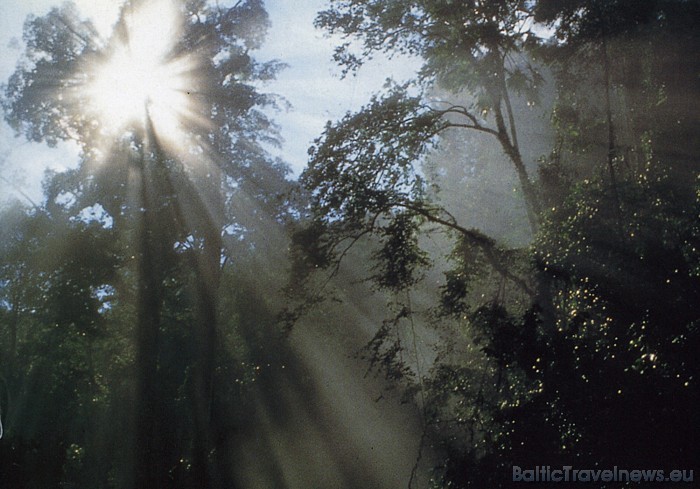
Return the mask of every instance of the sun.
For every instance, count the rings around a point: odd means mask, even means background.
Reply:
[[[187,115],[194,110],[191,92],[191,78],[192,66],[187,57],[173,57],[172,53],[176,45],[181,29],[178,12],[169,0],[159,0],[150,2],[125,14],[122,35],[113,41],[107,56],[92,67],[87,90],[90,106],[97,116],[103,135],[110,136],[137,127],[144,127],[148,121],[160,134],[175,140]]]
[[[175,117],[187,107],[188,103],[185,84],[175,67],[155,59],[144,49],[121,46],[97,72],[90,89],[94,107],[105,120],[110,129],[118,130],[135,123],[142,124],[145,117],[150,116],[155,120]]]

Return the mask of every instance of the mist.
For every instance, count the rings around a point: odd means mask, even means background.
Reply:
[[[0,202],[0,485],[15,488],[307,489],[518,487],[524,481],[546,483],[561,466],[612,485],[643,481],[693,483],[697,456],[697,363],[700,290],[700,202],[697,2],[464,2],[376,0],[315,2],[292,7],[264,1],[135,0],[116,5],[41,2],[4,17],[10,43],[2,56]]]

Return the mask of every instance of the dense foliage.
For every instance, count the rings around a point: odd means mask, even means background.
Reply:
[[[126,2],[112,39],[103,40],[69,3],[25,24],[25,55],[3,89],[2,104],[7,122],[26,139],[53,145],[68,138],[81,146],[79,168],[46,176],[40,205],[7,204],[0,214],[0,411],[4,431],[0,446],[0,485],[15,488],[102,487],[213,488],[299,486],[290,467],[303,461],[331,460],[320,472],[339,487],[379,487],[378,467],[362,467],[350,439],[380,435],[349,433],[357,426],[377,427],[339,403],[360,391],[334,357],[319,361],[333,387],[320,396],[285,334],[309,320],[367,343],[356,355],[402,393],[376,395],[370,408],[395,401],[416,408],[421,433],[411,433],[412,421],[400,421],[419,446],[408,487],[424,482],[433,488],[512,488],[512,466],[534,467],[695,469],[697,464],[700,328],[700,142],[698,2],[675,0],[494,0],[331,0],[315,25],[343,38],[334,59],[349,75],[374,56],[416,56],[424,63],[413,81],[390,82],[362,108],[328,124],[309,151],[309,162],[297,185],[287,180],[285,164],[268,156],[265,145],[278,143],[277,128],[264,112],[278,102],[259,87],[277,73],[280,63],[259,63],[250,55],[264,40],[269,21],[261,0],[239,1],[229,8],[201,0],[177,2],[183,29],[170,54],[193,59],[191,93],[198,101],[184,122],[187,132],[174,147],[150,116],[106,140],[100,117],[80,94],[93,66],[110,57],[112,44],[128,38],[128,16],[141,2]],[[330,350],[311,334],[303,339],[318,358]],[[283,299],[281,281],[286,269],[291,283]],[[319,404],[340,414],[329,423]]]
[[[276,336],[272,302],[248,283],[257,266],[254,259],[278,248],[286,209],[281,198],[288,185],[285,166],[265,153],[264,145],[278,141],[276,127],[263,111],[276,103],[274,97],[259,92],[260,84],[275,75],[279,63],[258,63],[249,55],[264,39],[269,20],[261,2],[249,1],[225,9],[198,0],[176,3],[183,28],[170,53],[174,58],[186,52],[197,75],[189,89],[197,98],[179,149],[168,143],[156,121],[124,128],[116,136],[102,129],[105,121],[91,108],[86,86],[97,64],[110,58],[114,45],[129,36],[129,16],[143,6],[143,2],[125,3],[111,39],[100,39],[88,21],[82,21],[71,3],[52,10],[43,17],[28,19],[25,25],[26,53],[4,89],[3,105],[7,121],[22,136],[51,145],[68,138],[82,147],[78,169],[46,176],[43,204],[28,209],[17,204],[4,210],[0,285],[2,352],[2,415],[5,427],[0,478],[9,487],[233,487],[233,433],[252,415],[249,391],[265,357],[258,351],[261,334]],[[272,356],[275,341],[266,339]]]
[[[425,424],[424,446],[432,446],[441,462],[434,472],[434,487],[511,487],[512,466],[565,465],[589,468],[636,467],[695,468],[698,427],[692,416],[698,405],[696,354],[699,344],[698,208],[697,61],[698,36],[691,20],[699,14],[697,2],[663,1],[627,2],[486,2],[341,0],[319,14],[316,24],[348,39],[336,52],[336,60],[351,71],[378,53],[418,55],[425,62],[414,86],[393,87],[356,113],[328,126],[310,152],[310,164],[301,179],[312,198],[309,230],[298,233],[301,263],[337,273],[339,261],[348,259],[350,247],[368,246],[377,273],[369,276],[377,288],[387,290],[396,315],[386,321],[370,345],[374,364],[383,366],[391,379],[401,379],[422,410]],[[500,208],[479,185],[499,189],[499,174],[524,201],[533,238],[525,245],[516,222],[492,223]],[[418,323],[440,336],[428,373],[415,344]],[[531,125],[541,125],[542,116],[551,122],[542,135],[550,148],[526,162],[525,155],[543,144],[517,137]],[[453,242],[453,251],[445,257],[435,253],[435,229],[445,231],[441,243]],[[428,298],[433,304],[423,309],[412,306],[411,297]],[[437,297],[427,283],[440,283]],[[494,155],[494,139],[504,156]],[[473,226],[493,229],[490,236]]]

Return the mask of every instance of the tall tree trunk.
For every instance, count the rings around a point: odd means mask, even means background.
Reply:
[[[498,79],[497,86],[489,87],[492,100],[496,126],[497,138],[503,150],[514,166],[524,198],[527,216],[533,236],[537,231],[539,227],[539,218],[541,212],[538,195],[530,178],[519,148],[516,125],[505,76],[505,71],[501,60],[497,72]],[[502,106],[505,106],[510,132],[507,128]]]
[[[615,160],[617,148],[614,125],[613,121],[611,95],[612,86],[611,81],[611,70],[606,35],[604,29],[602,37],[602,44],[601,48],[603,60],[603,65],[605,89],[605,106],[607,129],[607,164],[610,177],[615,217],[617,230],[621,239],[625,239],[622,229],[622,220],[620,199],[618,189],[617,177],[615,169]]]
[[[141,207],[138,234],[139,246],[137,298],[136,353],[137,383],[136,402],[136,414],[135,487],[144,488],[159,487],[161,470],[159,421],[157,366],[159,336],[161,295],[159,279],[160,275],[156,242],[158,237],[154,235],[155,228],[154,203],[148,186],[154,176],[142,143],[140,169],[141,174],[140,189]]]
[[[228,488],[226,467],[230,466],[230,460],[220,460],[226,455],[217,447],[216,420],[213,412],[214,378],[217,357],[218,323],[217,319],[222,245],[221,228],[222,202],[220,173],[214,169],[206,169],[197,184],[185,179],[181,181],[179,187],[175,207],[179,222],[185,227],[186,216],[196,220],[195,227],[199,229],[203,243],[202,249],[192,249],[192,263],[195,279],[196,315],[192,331],[192,340],[195,346],[195,356],[191,369],[189,389],[193,418],[193,444],[192,477],[199,488]],[[188,208],[186,213],[179,200]]]
[[[211,488],[221,488],[224,467],[218,467],[214,452],[216,448],[214,422],[212,411],[217,334],[217,297],[219,285],[219,272],[222,242],[218,228],[212,218],[206,225],[203,249],[197,260],[197,286],[198,308],[197,328],[194,333],[197,347],[196,359],[193,368],[192,398],[194,414],[194,448],[193,471],[195,481],[202,487]]]
[[[537,232],[539,225],[540,208],[538,195],[528,173],[520,151],[513,143],[507,131],[502,111],[499,102],[496,106],[494,111],[497,125],[498,139],[504,151],[511,161],[516,171],[525,202],[526,210],[529,223],[533,234]]]

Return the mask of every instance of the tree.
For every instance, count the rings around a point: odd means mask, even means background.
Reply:
[[[697,117],[679,103],[680,98],[689,103],[686,87],[660,96],[657,89],[671,73],[679,73],[668,58],[668,45],[696,46],[698,37],[690,35],[685,19],[695,7],[683,2],[656,3],[657,10],[640,20],[637,7],[623,2],[580,2],[572,6],[572,22],[559,18],[562,43],[547,47],[558,85],[555,121],[558,141],[551,158],[541,167],[541,193],[550,211],[544,213],[542,227],[533,248],[540,309],[525,315],[500,312],[487,321],[474,324],[490,333],[484,352],[496,362],[509,359],[505,381],[510,386],[504,407],[485,406],[496,422],[494,451],[486,457],[450,441],[444,479],[461,488],[482,483],[494,466],[503,471],[503,479],[490,481],[491,486],[510,487],[505,467],[535,465],[544,454],[555,463],[605,464],[626,460],[628,443],[635,446],[635,454],[626,463],[639,465],[641,460],[695,463],[688,457],[696,432],[686,428],[698,393],[686,379],[697,375],[688,370],[687,353],[697,348],[697,312],[678,305],[695,303],[698,285],[693,258],[683,252],[696,242],[693,229],[697,169],[691,171],[684,159],[698,150],[693,141],[679,145],[678,151],[669,152],[667,144],[686,132],[685,122]],[[626,26],[587,40],[580,25],[602,22]],[[625,75],[625,67],[646,65],[641,91],[637,80]],[[603,41],[615,62],[607,75],[598,54]],[[673,81],[676,88],[692,86],[682,75]],[[610,145],[613,141],[615,173],[610,172]],[[665,118],[669,110],[674,114],[675,123]],[[601,90],[609,89],[609,96],[601,95]]]
[[[328,126],[311,150],[309,165],[300,178],[310,196],[309,226],[295,235],[301,263],[297,270],[323,268],[337,274],[340,262],[362,238],[378,237],[377,251],[371,256],[375,265],[374,284],[398,295],[417,285],[429,260],[422,246],[421,231],[429,227],[442,229],[454,244],[453,269],[446,271],[445,303],[457,303],[474,296],[501,297],[501,291],[512,290],[511,300],[526,304],[535,293],[533,284],[523,272],[526,268],[521,251],[509,249],[477,229],[465,224],[430,194],[421,165],[429,151],[446,137],[459,139],[461,131],[470,131],[493,139],[504,152],[517,177],[531,234],[538,228],[540,203],[519,145],[514,93],[532,103],[543,80],[534,64],[524,54],[536,39],[528,26],[533,13],[527,2],[492,2],[458,3],[435,1],[408,4],[401,2],[350,1],[333,3],[330,9],[319,14],[315,24],[349,39],[336,50],[336,59],[349,73],[377,53],[419,55],[425,63],[416,77],[422,92],[411,83],[400,86],[390,83],[385,93],[372,99],[362,110]],[[474,287],[478,273],[499,277],[483,288]],[[453,100],[468,98],[464,103]]]
[[[488,268],[526,295],[533,293],[531,285],[508,266],[514,257],[491,238],[465,225],[428,193],[420,165],[428,152],[445,134],[468,130],[490,137],[498,144],[515,171],[531,232],[538,228],[540,202],[520,148],[514,102],[514,92],[532,104],[543,79],[524,51],[537,44],[529,28],[533,17],[532,5],[526,2],[478,2],[474,4],[433,1],[411,5],[401,2],[350,1],[333,3],[331,8],[318,14],[316,25],[346,37],[348,41],[337,48],[335,58],[349,73],[377,53],[419,55],[425,63],[416,78],[425,93],[417,93],[411,83],[400,86],[390,84],[384,95],[375,97],[357,114],[349,114],[336,124],[328,124],[324,133],[310,150],[310,163],[300,179],[308,190],[311,201],[309,217],[315,222],[309,229],[296,235],[300,245],[314,247],[313,259],[303,258],[312,267],[332,267],[359,239],[376,234],[387,247],[374,256],[382,269],[395,272],[401,279],[391,286],[400,291],[413,284],[421,261],[419,253],[408,253],[397,266],[402,270],[386,266],[386,258],[396,256],[397,249],[389,249],[397,234],[414,235],[422,224],[430,223],[457,237],[485,261]],[[437,93],[448,93],[453,98],[470,98],[466,103],[443,100]],[[355,52],[353,40],[359,40],[359,53]]]
[[[61,208],[61,201],[74,199],[82,210],[99,205],[113,223],[114,231],[134,261],[125,266],[125,289],[119,289],[121,299],[126,304],[136,286],[137,363],[138,382],[134,432],[136,439],[134,484],[152,487],[165,485],[173,459],[183,454],[192,462],[184,480],[201,487],[229,486],[227,470],[212,458],[219,442],[213,438],[212,396],[219,330],[218,302],[221,267],[227,258],[222,253],[222,232],[251,217],[230,213],[232,204],[243,199],[267,202],[258,214],[279,213],[282,204],[259,190],[269,185],[285,188],[285,166],[267,156],[263,146],[277,142],[277,129],[261,109],[275,104],[276,98],[258,92],[257,85],[274,76],[280,63],[257,63],[248,53],[261,45],[269,21],[260,1],[240,2],[228,9],[197,1],[174,2],[173,11],[178,37],[171,39],[161,62],[186,72],[187,89],[165,87],[190,101],[177,116],[185,132],[176,132],[163,117],[153,91],[140,101],[119,100],[145,113],[145,122],[136,122],[133,113],[125,114],[115,134],[99,110],[114,105],[114,101],[94,101],[83,96],[91,91],[108,64],[125,49],[144,51],[149,46],[133,46],[145,31],[137,32],[142,12],[151,6],[141,1],[125,4],[111,39],[99,39],[89,22],[81,21],[73,5],[51,10],[45,17],[29,19],[25,27],[26,55],[6,86],[3,104],[8,122],[28,139],[53,144],[62,139],[76,140],[82,148],[80,169],[64,179],[53,178],[46,205]],[[179,277],[191,295],[189,339],[194,347],[185,379],[194,427],[188,434],[192,448],[180,447],[173,453],[167,442],[178,443],[168,423],[158,418],[171,391],[162,386],[167,369],[162,356],[171,335],[166,326],[174,324],[167,304],[181,290],[168,287]],[[146,26],[150,31],[159,27],[155,24]],[[182,271],[189,266],[193,275]]]
[[[456,239],[438,296],[428,313],[443,331],[453,325],[430,370],[412,392],[424,408],[426,437],[442,456],[435,478],[440,487],[512,487],[511,466],[536,466],[545,456],[552,464],[609,465],[657,460],[693,462],[690,448],[698,431],[688,428],[698,396],[691,380],[697,375],[687,356],[697,348],[697,261],[688,250],[696,249],[697,166],[689,162],[698,150],[695,136],[677,144],[696,120],[697,85],[678,57],[669,62],[669,52],[693,52],[699,40],[687,20],[697,9],[697,2],[589,2],[422,2],[416,3],[345,1],[320,14],[317,24],[360,41],[360,54],[354,54],[352,41],[339,47],[336,59],[350,69],[378,52],[419,54],[426,61],[418,79],[485,97],[493,119],[482,118],[466,104],[427,101],[410,86],[391,87],[358,112],[328,126],[310,152],[310,163],[302,178],[311,198],[308,227],[296,235],[303,266],[337,271],[359,240],[374,235],[375,286],[395,293],[421,291],[420,277],[432,275],[426,264],[446,265],[424,245],[436,224],[450,231]],[[506,100],[507,89],[518,87],[518,65],[528,88],[543,84],[512,58],[527,51],[550,71],[554,82],[551,153],[540,160],[534,240],[529,249],[509,249],[478,230],[470,229],[428,193],[432,183],[419,166],[433,145],[453,144],[448,129],[468,128],[495,137],[515,165],[507,145],[518,147],[516,129],[509,121],[515,102]],[[402,343],[385,339],[394,326],[411,328],[421,317],[408,298],[380,329],[371,347],[375,363],[400,368]],[[532,21],[550,25],[553,38],[541,43],[524,28]],[[426,158],[461,158],[449,149]],[[629,439],[636,448],[636,459],[627,451]]]
[[[425,140],[448,128],[463,128],[483,132],[494,137],[510,160],[518,177],[532,231],[536,230],[540,205],[518,143],[518,126],[511,98],[513,91],[534,98],[542,79],[535,66],[523,54],[525,49],[533,44],[535,36],[528,26],[532,19],[531,4],[520,1],[498,2],[459,2],[429,0],[412,4],[400,2],[348,1],[332,2],[331,8],[318,14],[316,25],[346,38],[360,40],[360,53],[353,52],[354,44],[349,41],[337,48],[335,59],[348,70],[356,69],[367,59],[380,52],[392,54],[397,53],[420,56],[424,61],[418,80],[427,85],[435,83],[455,93],[468,92],[473,98],[471,105],[465,106],[441,100],[432,103],[415,105],[412,110],[417,116],[428,111],[432,116],[419,135]]]
[[[109,375],[109,363],[104,361],[105,343],[115,340],[118,331],[107,331],[108,322],[102,310],[108,300],[109,284],[114,282],[121,259],[116,250],[114,233],[97,223],[71,219],[70,213],[60,210],[34,209],[30,211],[17,206],[3,213],[1,225],[5,236],[1,254],[2,309],[5,313],[0,323],[3,345],[1,365],[3,415],[6,429],[3,447],[3,478],[17,487],[32,487],[30,482],[53,487],[68,475],[63,472],[77,467],[71,464],[88,464],[82,476],[98,481],[107,473],[106,466],[94,450],[98,445],[98,418],[108,409],[109,399],[103,382]]]

